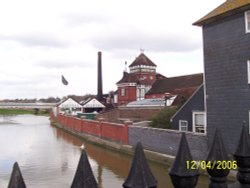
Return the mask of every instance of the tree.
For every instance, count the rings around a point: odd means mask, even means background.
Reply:
[[[156,128],[171,129],[171,124],[170,120],[173,115],[177,112],[178,108],[176,107],[168,107],[164,109],[158,113],[152,118],[152,123],[151,121],[150,126]]]

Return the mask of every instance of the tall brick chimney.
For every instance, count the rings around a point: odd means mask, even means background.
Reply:
[[[97,99],[100,101],[104,100],[103,99],[103,95],[102,80],[102,53],[100,52],[98,52],[98,73],[97,88]]]

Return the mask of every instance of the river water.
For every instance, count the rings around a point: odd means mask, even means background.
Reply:
[[[127,155],[122,154],[91,144],[85,142],[57,128],[50,126],[50,122],[48,117],[31,115],[19,115],[15,116],[0,116],[0,188],[7,188],[14,161],[18,162],[27,187],[30,188],[69,188],[72,183],[81,152],[80,147],[83,143],[87,152],[92,169],[100,188],[121,188],[128,174],[132,157]],[[169,178],[168,173],[169,167],[150,162],[149,164],[152,171],[158,182],[158,188],[169,188],[173,187]],[[201,176],[197,188],[207,187],[207,178]]]

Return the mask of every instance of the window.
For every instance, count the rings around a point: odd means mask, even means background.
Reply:
[[[121,96],[125,96],[126,95],[125,90],[125,88],[121,88]]]
[[[145,96],[145,86],[143,85],[137,85],[137,91],[136,89],[137,93],[136,91],[137,99],[138,100],[143,100]]]
[[[248,84],[250,84],[250,60],[248,60],[247,63],[247,68],[248,80]]]
[[[245,12],[245,21],[246,29],[246,33],[250,33],[250,10],[249,10]]]
[[[250,110],[249,113],[249,126],[248,131],[249,129],[249,135],[250,133]]]
[[[188,130],[188,122],[183,120],[179,120],[179,131],[183,131],[187,132]]]
[[[205,112],[193,112],[193,132],[200,133],[206,133],[206,125],[205,116]]]

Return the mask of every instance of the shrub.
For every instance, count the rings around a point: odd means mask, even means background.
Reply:
[[[170,108],[166,108],[161,111],[154,116],[151,123],[150,122],[150,126],[156,128],[171,129],[171,124],[170,120],[173,115],[177,112],[178,108],[176,107],[172,107]]]

